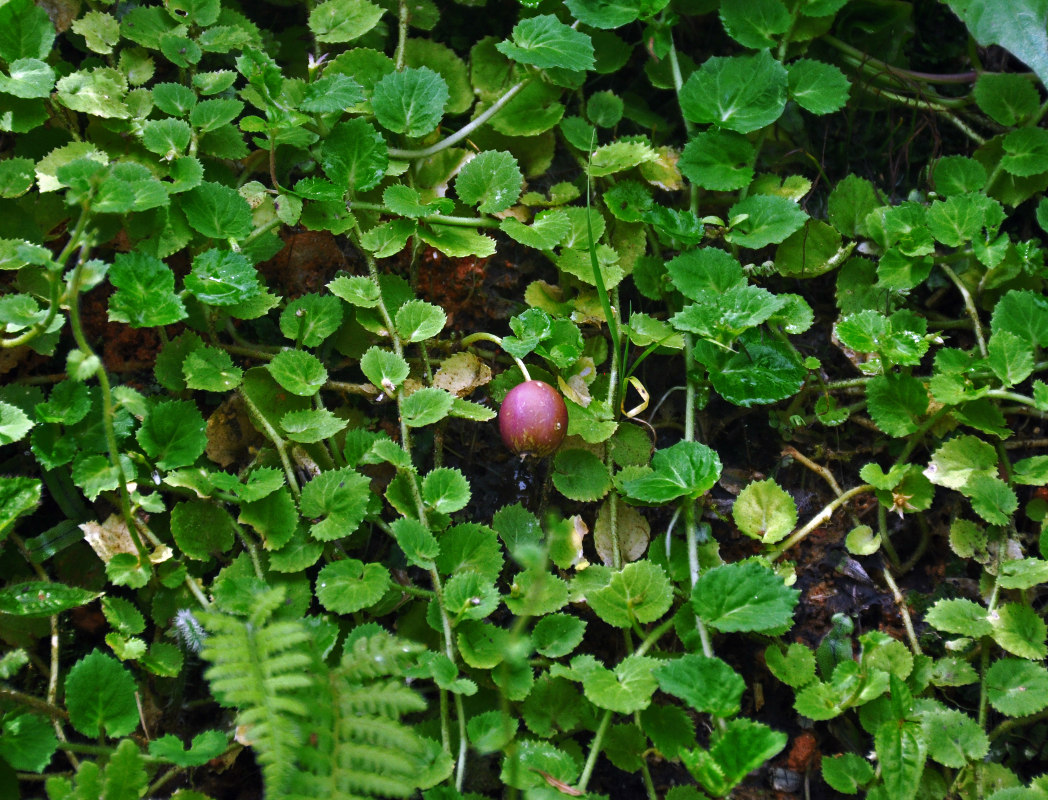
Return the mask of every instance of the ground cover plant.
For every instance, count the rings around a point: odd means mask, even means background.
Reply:
[[[25,798],[424,797],[703,797],[1048,798],[1048,651],[1042,587],[1048,583],[1046,412],[1048,169],[1048,8],[1038,0],[576,0],[484,6],[483,0],[86,3],[0,0],[0,632],[0,795]]]

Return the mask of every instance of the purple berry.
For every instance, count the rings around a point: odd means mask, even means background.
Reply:
[[[560,394],[550,385],[542,381],[530,380],[516,386],[506,395],[499,413],[499,425],[502,438],[507,447],[516,454],[543,457],[553,453],[564,439],[567,431],[568,419],[567,408]]]

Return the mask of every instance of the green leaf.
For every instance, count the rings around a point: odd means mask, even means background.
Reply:
[[[878,761],[882,766],[882,779],[887,796],[893,798],[913,798],[917,793],[925,763],[927,747],[920,728],[917,724],[890,719],[882,724],[877,730],[875,736],[875,748]]]
[[[628,628],[636,623],[645,624],[661,618],[669,609],[672,602],[672,590],[669,580],[661,567],[648,561],[635,561],[625,565],[622,570],[613,574],[609,583],[598,591],[589,593],[586,598],[594,612],[605,622],[615,627]]]
[[[734,244],[755,249],[782,242],[803,226],[807,216],[797,204],[787,198],[775,195],[760,195],[754,194],[733,205],[729,210],[729,220],[737,220],[725,238]]]
[[[190,226],[201,234],[210,238],[225,239],[246,237],[252,230],[251,209],[247,202],[235,189],[213,182],[205,182],[184,194],[181,207]]]
[[[507,209],[517,202],[520,195],[523,178],[516,159],[511,153],[495,150],[488,150],[479,154],[466,163],[455,179],[455,189],[461,201],[469,205],[477,205],[480,212],[487,213],[497,213]]]
[[[793,498],[787,493],[772,479],[761,481],[754,481],[747,485],[737,497],[732,510],[732,514],[736,524],[742,532],[767,544],[773,544],[780,541],[791,533],[797,522],[797,509]]]
[[[384,11],[381,7],[366,0],[326,0],[312,8],[309,15],[309,27],[318,41],[326,43],[339,43],[353,41],[373,29],[378,23]]]
[[[145,148],[165,160],[169,161],[184,154],[191,137],[191,130],[189,124],[182,120],[176,119],[162,119],[160,120],[148,120],[142,124],[142,141]]]
[[[624,171],[644,163],[658,160],[658,154],[649,144],[643,141],[631,141],[621,140],[601,146],[592,151],[587,168],[588,173],[594,177],[601,177]]]
[[[386,188],[383,192],[383,203],[395,214],[406,217],[415,218],[429,215],[449,212],[453,207],[453,202],[445,198],[437,198],[427,203],[422,201],[418,191],[411,187],[399,184],[394,184]],[[383,228],[380,226],[372,231]],[[415,229],[411,227],[411,232]]]
[[[721,4],[720,17],[726,33],[742,45],[751,49],[760,50],[773,47],[777,42],[776,37],[786,33],[791,26],[791,17],[782,0],[727,0]]]
[[[440,553],[436,560],[437,569],[444,576],[473,570],[484,577],[487,582],[494,582],[501,572],[503,564],[502,550],[495,532],[492,528],[475,523],[466,523],[453,526],[441,535],[440,544]]]
[[[180,740],[171,733],[149,742],[149,753],[152,757],[166,760],[184,768],[202,766],[212,759],[222,755],[228,744],[227,735],[217,730],[206,730],[194,736],[188,749],[185,748]]]
[[[493,613],[500,603],[499,595],[493,584],[487,581],[476,572],[465,572],[452,575],[447,581],[444,588],[445,598],[449,614],[456,622],[467,619],[481,620]]]
[[[690,139],[684,149],[677,165],[681,174],[697,186],[714,191],[733,191],[748,186],[753,179],[756,152],[752,144],[742,135],[733,131],[714,128],[697,134]]]
[[[23,711],[13,710],[4,714],[0,731],[0,756],[10,769],[40,773],[44,771],[50,762],[57,747],[58,741],[51,723],[43,716]],[[17,780],[11,788],[13,798],[18,794]]]
[[[41,497],[41,484],[39,480],[22,477],[12,477],[0,476],[0,543],[6,538],[17,519],[33,510],[39,502]]]
[[[960,491],[970,497],[973,509],[983,520],[996,525],[1007,525],[1018,506],[1018,499],[1013,489],[995,475],[974,474]]]
[[[1014,655],[1033,660],[1043,659],[1048,652],[1045,642],[1048,631],[1048,627],[1035,610],[1029,606],[1016,603],[1005,603],[997,608],[997,615],[992,621],[992,637],[1002,648]]]
[[[52,68],[44,62],[34,58],[19,59],[11,63],[9,69],[9,77],[0,74],[0,92],[26,99],[48,97],[54,87],[55,74]]]
[[[281,418],[280,423],[289,440],[301,443],[315,443],[331,438],[344,429],[348,423],[343,419],[336,417],[330,410],[322,409],[305,409],[297,411],[290,411]]]
[[[823,757],[821,764],[823,778],[829,786],[837,791],[847,794],[855,794],[875,777],[874,768],[865,757],[852,753],[844,753],[840,755],[829,757]]]
[[[312,353],[299,350],[285,350],[278,353],[266,367],[275,380],[284,388],[298,396],[310,397],[316,394],[328,379],[328,373],[323,363]]]
[[[365,97],[363,89],[358,82],[348,75],[333,73],[324,76],[306,86],[302,100],[299,105],[301,109],[310,113],[326,113],[342,111],[364,101]]]
[[[948,440],[933,453],[929,466],[924,473],[932,483],[954,489],[963,490],[975,476],[995,477],[997,469],[997,455],[992,446],[976,437],[968,435],[961,435]]]
[[[643,13],[652,13],[666,4],[665,3],[649,4],[641,3],[634,0],[566,0],[565,4],[575,18],[586,25],[601,29],[614,29],[635,21]]]
[[[707,791],[716,796],[725,796],[752,771],[779,753],[788,741],[786,735],[757,722],[746,719],[732,719],[727,722],[726,727],[713,733],[709,750],[698,749],[681,751],[680,758],[689,771]]]
[[[619,123],[622,117],[624,108],[623,100],[617,95],[609,91],[594,92],[587,100],[586,109],[586,115],[594,125],[604,128],[612,128]]]
[[[58,80],[55,86],[57,100],[71,110],[105,118],[125,119],[131,116],[129,109],[124,101],[127,90],[126,80],[117,70],[104,67],[98,67],[92,70],[83,70],[72,73]]]
[[[279,322],[281,331],[286,337],[305,347],[317,347],[326,339],[336,332],[342,323],[343,315],[341,303],[335,297],[310,293],[302,296],[289,303],[281,314]]]
[[[34,162],[30,158],[12,157],[0,161],[0,197],[11,198],[18,197],[26,193],[34,184]]]
[[[84,605],[99,597],[101,593],[53,582],[36,581],[13,585],[0,589],[0,613],[23,617],[45,617],[58,614],[64,611]]]
[[[661,690],[679,698],[700,713],[709,713],[722,718],[734,717],[741,709],[741,698],[746,686],[744,679],[721,659],[697,654],[687,654],[655,669],[655,674]]]
[[[161,401],[150,409],[136,435],[137,440],[159,469],[168,470],[190,465],[203,453],[207,445],[204,420],[193,402],[179,400]]]
[[[586,698],[598,707],[624,714],[629,714],[648,707],[654,692],[658,686],[652,669],[661,663],[656,659],[637,655],[629,656],[617,665],[613,671],[604,667],[591,656],[585,655],[572,659],[571,668],[576,680],[581,680]]]
[[[814,655],[810,649],[802,644],[794,642],[789,645],[784,653],[777,645],[770,645],[764,653],[766,663],[771,673],[781,681],[796,689],[801,688],[812,682],[815,677],[816,664]]]
[[[388,148],[381,134],[364,119],[357,117],[336,124],[324,139],[321,148],[319,162],[324,172],[331,181],[342,190],[365,191],[375,187],[385,175],[388,159]]]
[[[993,312],[991,323],[994,332],[1007,331],[1033,344],[1043,347],[1048,347],[1048,299],[1038,293],[1027,290],[1012,290],[1005,293],[998,301]]]
[[[944,766],[959,769],[970,763],[979,761],[988,753],[989,739],[977,722],[967,715],[959,711],[951,709],[931,711],[924,715],[921,721],[923,734],[927,741],[929,757]]]
[[[977,638],[989,635],[993,629],[985,608],[966,598],[938,600],[926,614],[926,622],[938,630],[948,633]]]
[[[434,130],[442,117],[449,97],[448,85],[440,75],[427,67],[409,68],[386,75],[375,84],[371,100],[376,118],[381,125],[390,131],[415,137],[427,134]]]
[[[1029,177],[1048,171],[1048,131],[1038,128],[1021,128],[1005,135],[1002,141],[1002,146],[1005,154],[1001,159],[1000,164],[1007,172],[1020,177]]]
[[[468,482],[460,470],[452,468],[437,468],[428,473],[423,480],[421,489],[423,500],[429,508],[439,513],[448,514],[461,510],[468,504],[470,497],[470,490]]]
[[[985,683],[989,702],[997,711],[1010,717],[1021,717],[1036,713],[1048,706],[1048,671],[1041,665],[1025,660],[1009,658],[1002,658],[995,661],[986,672]]]
[[[789,94],[802,108],[814,114],[823,115],[837,111],[846,104],[850,88],[848,80],[838,67],[810,59],[799,59],[787,66]]]
[[[203,346],[194,350],[186,356],[182,366],[187,388],[221,393],[229,391],[239,386],[243,378],[243,370],[234,364],[229,354],[223,350],[207,346]]]
[[[1007,6],[1007,13],[1002,13],[1003,7],[993,0],[947,0],[948,4],[966,25],[974,38],[982,46],[997,44],[1006,49],[1025,63],[1036,73],[1042,84],[1048,85],[1048,34],[1043,23],[1046,15],[1046,8],[1043,0],[1016,0]]]
[[[35,425],[21,409],[13,405],[0,401],[0,446],[21,440]]]
[[[538,213],[530,227],[511,217],[504,220],[500,223],[500,229],[514,240],[528,247],[539,250],[550,251],[561,243],[570,231],[570,223],[566,213],[558,209],[551,209]]]
[[[176,543],[183,554],[193,560],[209,561],[213,556],[227,552],[234,544],[234,523],[226,511],[210,502],[199,500],[177,503],[171,511],[171,530]]]
[[[470,229],[458,226],[427,223],[419,229],[418,234],[419,238],[452,258],[464,258],[470,256],[485,258],[495,253],[495,243],[493,239]]]
[[[784,343],[766,336],[759,329],[748,329],[736,342],[737,352],[731,353],[708,342],[699,342],[694,352],[695,358],[708,369],[713,386],[722,397],[732,403],[743,407],[776,402],[791,396],[799,390],[807,375],[807,371],[796,352]]]
[[[611,487],[611,479],[603,462],[589,450],[573,449],[562,449],[556,454],[553,465],[552,482],[559,492],[569,499],[584,502],[597,500],[604,496]]]
[[[381,298],[381,294],[377,285],[369,278],[362,276],[339,276],[330,282],[326,287],[336,296],[355,306],[367,308],[372,308],[377,306]]]
[[[722,632],[745,631],[771,632],[784,630],[789,626],[799,595],[798,591],[785,586],[781,577],[757,562],[749,561],[718,566],[702,573],[692,590],[691,603],[696,613],[710,626]]]
[[[920,420],[927,414],[929,399],[926,389],[918,379],[907,375],[887,374],[873,377],[867,386],[867,394],[868,408],[871,418],[880,429],[894,437],[904,437],[918,430],[920,426]]]
[[[445,390],[433,387],[426,387],[416,391],[401,401],[401,413],[404,424],[410,427],[420,427],[433,424],[444,418],[449,414],[453,401],[453,396]]]
[[[520,21],[513,29],[510,41],[502,41],[495,45],[497,50],[516,62],[537,67],[541,69],[560,68],[571,70],[588,70],[594,67],[594,51],[590,37],[562,23],[554,15],[538,15]]]
[[[422,523],[414,519],[403,517],[398,519],[390,525],[393,535],[409,563],[423,569],[429,569],[434,567],[434,559],[440,552],[440,546],[428,528]]]
[[[559,658],[565,656],[577,647],[582,641],[587,624],[585,620],[567,614],[555,613],[543,617],[536,622],[531,634],[531,641],[537,652],[549,658]]]
[[[406,361],[401,357],[387,350],[373,346],[360,358],[360,367],[365,376],[377,387],[391,393],[407,378],[410,370]]]
[[[365,517],[371,493],[369,480],[352,469],[345,468],[323,472],[303,486],[300,502],[300,511],[304,517],[315,520],[309,530],[313,538],[322,542],[330,541],[350,535],[358,528]]]
[[[1031,343],[1006,330],[994,332],[987,344],[988,353],[987,364],[1005,387],[1012,386],[1023,381],[1032,373],[1034,366],[1034,356]]]
[[[65,680],[65,698],[70,722],[78,732],[88,737],[96,738],[102,735],[114,738],[125,736],[135,730],[139,723],[139,714],[135,696],[137,689],[135,682],[130,673],[114,658],[95,649],[72,666]]]
[[[316,579],[316,595],[318,600],[325,608],[333,613],[344,615],[353,614],[377,603],[384,595],[391,583],[390,573],[382,564],[372,563],[365,564],[355,559],[349,558],[327,564],[319,572]]]
[[[721,463],[717,454],[703,443],[682,441],[668,448],[657,450],[653,458],[651,469],[624,483],[623,488],[630,497],[649,503],[664,503],[684,497],[697,499],[714,485],[721,473]]]
[[[110,281],[117,290],[109,299],[109,320],[127,323],[136,328],[155,327],[174,323],[184,319],[187,314],[182,301],[174,291],[174,274],[163,262],[136,249],[130,253],[118,253],[108,275]]]
[[[244,105],[241,101],[228,98],[217,98],[202,101],[193,108],[190,113],[190,123],[204,133],[217,130],[230,123],[242,112]]]
[[[746,284],[745,276],[739,261],[726,251],[711,247],[687,250],[666,263],[667,272],[673,285],[687,298],[699,302],[713,302],[717,295],[723,294],[729,290]]]
[[[984,73],[979,76],[973,89],[973,97],[981,110],[1001,125],[1010,128],[1020,125],[1035,114],[1040,103],[1037,91],[1032,83],[1021,75],[1013,73]],[[982,184],[975,188],[981,188],[985,181],[985,177]]]
[[[749,133],[769,125],[776,121],[785,107],[787,91],[787,70],[766,51],[750,56],[712,57],[688,77],[680,92],[680,103],[684,117],[693,122],[711,124],[740,133]]]
[[[931,172],[931,176],[937,192],[944,196],[948,196],[978,191],[984,188],[988,177],[985,167],[977,161],[971,158],[963,156],[946,156],[936,162]],[[1020,78],[1020,82],[1032,89],[1027,82]],[[990,77],[987,73],[980,77]]]
[[[440,307],[422,300],[410,300],[396,311],[395,322],[396,329],[402,340],[409,342],[419,342],[434,337],[443,329],[447,319],[446,313]]]
[[[0,7],[0,58],[10,63],[22,58],[46,59],[50,53],[55,37],[55,30],[46,11],[29,0],[11,0]]]

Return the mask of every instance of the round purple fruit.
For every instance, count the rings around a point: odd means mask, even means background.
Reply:
[[[550,385],[542,381],[530,380],[516,386],[506,395],[499,413],[499,425],[502,438],[507,447],[516,454],[543,457],[553,453],[564,439],[567,431],[568,419],[567,408],[560,394]]]

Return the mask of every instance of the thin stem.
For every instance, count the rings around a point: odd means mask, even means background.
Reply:
[[[891,591],[904,624],[912,651],[917,655],[921,654],[921,649],[918,642],[905,600],[891,574],[887,568],[882,571],[882,576],[889,587]]]
[[[530,82],[530,78],[521,81],[510,88],[491,106],[476,118],[453,134],[429,147],[418,150],[405,150],[397,148],[389,148],[389,155],[394,158],[411,160],[426,158],[452,146],[467,137],[484,124],[496,114],[520,91]]]
[[[477,332],[463,338],[460,344],[464,347],[468,347],[478,341],[488,341],[502,347],[502,338],[486,332]],[[530,381],[531,379],[529,371],[523,361],[517,357],[507,353],[514,361],[524,376],[525,381]]]
[[[241,396],[253,416],[263,428],[264,433],[276,449],[289,483],[289,487],[296,501],[300,498],[300,490],[294,470],[287,453],[286,443],[265,418],[261,411],[247,395],[241,391]]]
[[[813,531],[830,518],[835,511],[854,497],[861,494],[874,491],[875,487],[870,484],[863,484],[844,492],[826,506],[806,524],[778,545],[767,552],[767,557],[774,560],[805,538]]]
[[[496,229],[500,227],[499,220],[482,217],[473,217],[451,216],[436,214],[419,217],[419,221],[474,228],[479,227]],[[377,212],[383,214],[397,216],[394,212],[383,204],[354,200],[346,204],[350,210],[361,210]]]
[[[613,712],[610,710],[606,710],[599,723],[590,746],[589,754],[576,788],[585,793],[586,788],[594,770],[601,748],[602,741],[609,725]]]
[[[408,32],[409,13],[408,4],[403,0],[398,3],[398,38],[395,53],[395,67],[396,71],[400,71],[404,69],[405,63],[405,58],[406,44]]]
[[[987,349],[978,312],[971,294],[953,270],[946,264],[940,262],[939,266],[954,284],[962,296],[967,313],[973,324],[973,331],[976,338],[981,356],[985,358],[987,354]]]

